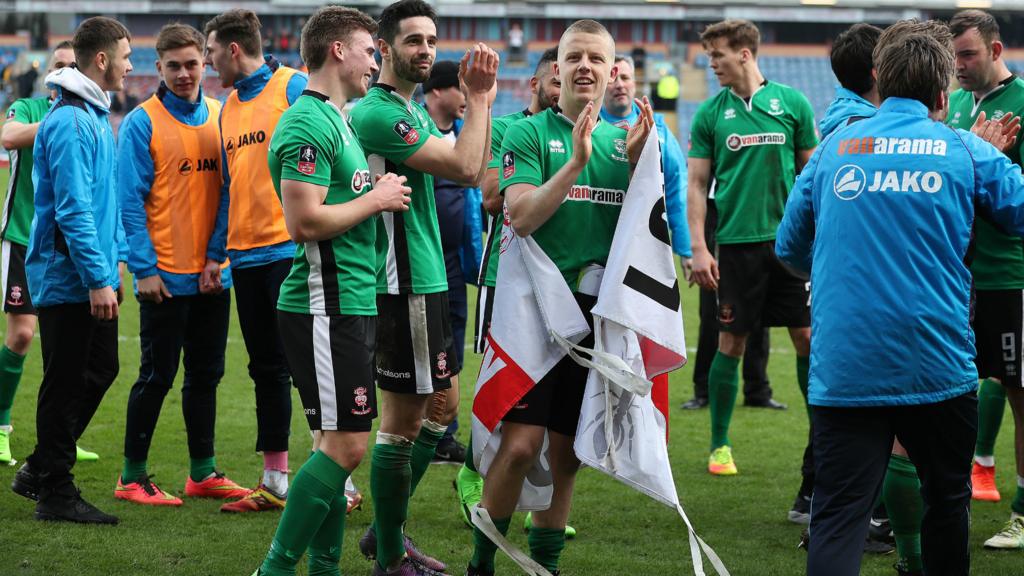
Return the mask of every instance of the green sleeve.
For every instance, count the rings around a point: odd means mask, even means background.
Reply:
[[[303,116],[279,127],[275,132],[275,141],[272,150],[281,167],[280,180],[291,180],[329,187],[331,181],[334,158],[337,152],[334,140],[323,126],[317,125],[313,119]]]
[[[503,193],[506,188],[512,184],[523,183],[539,186],[543,184],[545,179],[542,168],[540,138],[529,122],[519,122],[509,128],[505,136],[501,151],[501,165],[499,169],[499,176],[500,180],[499,189]]]
[[[713,114],[710,109],[709,100],[699,107],[692,120],[688,157],[712,159],[714,155],[714,137],[713,122],[708,121]]]
[[[507,124],[501,119],[497,118],[492,120],[491,137],[490,158],[487,167],[489,169],[501,167],[501,154],[502,142],[507,129]]]
[[[31,107],[28,102],[23,99],[19,99],[12,103],[8,111],[6,119],[11,120],[24,124],[30,124],[35,122],[32,118],[32,112]]]
[[[411,112],[404,107],[396,105],[377,104],[363,107],[362,111],[357,104],[352,115],[352,122],[356,129],[365,152],[382,156],[396,164],[401,164],[424,145],[436,128],[425,134],[413,126],[417,124]]]
[[[797,124],[794,142],[796,150],[807,150],[815,148],[818,143],[818,139],[815,127],[814,115],[812,107],[807,98],[801,93],[797,92],[797,97],[796,116]]]

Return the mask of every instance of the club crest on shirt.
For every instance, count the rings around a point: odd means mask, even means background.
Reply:
[[[306,144],[300,148],[297,166],[298,172],[309,175],[316,173],[316,161],[317,163],[318,150],[315,146]]]
[[[10,294],[7,300],[7,304],[14,306],[20,306],[24,304],[23,297],[23,293],[22,288],[18,285],[12,285],[10,289]]]
[[[622,161],[628,161],[627,152],[627,142],[623,139],[614,139],[614,153],[610,155],[613,160]]]
[[[733,323],[735,319],[735,310],[731,304],[722,304],[719,308],[719,322],[723,325],[729,325]]]
[[[8,111],[6,119],[10,119],[14,118],[16,112],[14,108],[12,106]]]
[[[515,161],[514,154],[511,150],[504,153],[502,159],[503,177],[507,179],[511,177],[515,174]]]
[[[359,386],[353,390],[355,402],[357,407],[351,410],[352,415],[364,415],[370,413],[371,409],[368,404],[368,397],[367,393],[368,391],[366,387]]]
[[[434,376],[434,378],[441,379],[447,378],[451,376],[451,373],[448,368],[447,356],[446,352],[441,352],[437,354],[436,364],[437,372]]]
[[[400,120],[393,125],[393,130],[409,145],[415,144],[419,140],[420,136],[418,132],[407,122],[404,120]]]

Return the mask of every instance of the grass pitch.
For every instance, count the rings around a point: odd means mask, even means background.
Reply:
[[[0,576],[249,575],[260,564],[273,536],[280,514],[229,515],[218,513],[219,501],[188,499],[179,509],[154,509],[113,500],[113,489],[121,467],[125,410],[128,392],[139,371],[138,305],[129,297],[122,308],[120,323],[120,373],[81,443],[102,456],[100,462],[80,464],[73,470],[87,500],[122,519],[118,527],[89,527],[33,521],[33,504],[8,490],[15,468],[0,468]],[[795,358],[784,330],[774,330],[769,374],[778,399],[791,405],[785,412],[737,407],[731,434],[740,475],[729,478],[710,477],[705,471],[709,436],[709,411],[685,412],[676,407],[692,394],[692,368],[688,366],[672,374],[670,392],[672,409],[670,450],[680,499],[699,534],[715,548],[733,575],[791,575],[804,573],[805,553],[796,548],[801,529],[785,520],[798,486],[800,461],[808,426],[795,380]],[[563,574],[585,576],[692,574],[685,529],[675,512],[596,472],[585,470],[580,474],[571,522],[581,533],[564,548]],[[227,350],[227,371],[220,386],[217,435],[218,467],[241,484],[257,484],[263,462],[255,452],[255,404],[237,319],[233,317]],[[461,522],[451,484],[457,467],[436,465],[428,471],[411,505],[408,531],[426,551],[448,562],[452,574],[461,574],[472,552],[472,534]],[[1014,488],[1011,416],[1007,416],[996,450],[1003,503],[973,503],[973,574],[987,575],[1024,574],[1024,553],[983,551],[980,545],[1006,521]],[[180,408],[180,376],[166,400],[149,459],[150,472],[163,489],[181,495],[188,470],[187,448]],[[13,412],[15,458],[23,460],[34,446],[35,402],[42,371],[38,342],[31,348]],[[358,554],[356,542],[371,520],[368,456],[353,478],[367,496],[363,509],[348,517],[341,568],[343,574],[368,574],[372,565]],[[293,395],[291,467],[297,471],[311,446],[297,393]],[[468,352],[462,385],[462,440],[467,439],[472,387],[481,359]],[[684,314],[690,348],[696,345],[697,290],[683,288]],[[865,557],[862,575],[891,575],[895,557]],[[520,530],[522,515],[515,516],[511,538],[525,549],[527,540]],[[518,570],[499,553],[498,573],[517,574]],[[0,186],[6,183],[7,171],[1,173]]]

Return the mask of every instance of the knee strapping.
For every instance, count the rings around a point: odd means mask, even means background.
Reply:
[[[401,435],[387,433],[378,431],[376,435],[376,439],[375,443],[379,445],[382,444],[403,447],[411,446],[413,442]]]
[[[424,419],[422,423],[422,427],[427,429],[435,433],[443,433],[447,430],[448,426],[432,420],[430,419]]]

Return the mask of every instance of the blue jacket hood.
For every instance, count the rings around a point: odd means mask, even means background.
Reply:
[[[820,122],[819,126],[823,139],[853,117],[870,117],[875,115],[877,109],[873,104],[857,94],[843,87],[838,87],[835,98],[830,104],[826,110],[824,118]]]

